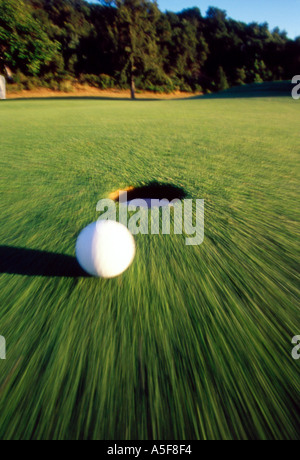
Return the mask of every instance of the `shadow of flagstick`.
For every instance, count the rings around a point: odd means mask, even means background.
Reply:
[[[76,278],[81,277],[91,277],[82,270],[77,261],[76,258],[70,256],[42,251],[29,249],[4,246],[0,246],[0,273],[24,275],[29,276],[58,277]]]

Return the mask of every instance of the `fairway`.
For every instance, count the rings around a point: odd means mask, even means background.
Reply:
[[[188,100],[134,101],[90,99],[14,100],[0,102],[1,163],[0,334],[6,338],[7,359],[0,362],[0,439],[299,439],[299,362],[292,359],[292,338],[300,333],[299,296],[299,137],[300,105],[290,97],[240,97],[229,98],[197,98]],[[96,203],[116,190],[155,181],[182,186],[190,198],[205,199],[205,239],[201,246],[186,246],[184,235],[139,235],[135,237],[138,252],[132,265],[120,278],[107,280],[78,276],[71,269],[77,236],[84,227],[98,218]]]

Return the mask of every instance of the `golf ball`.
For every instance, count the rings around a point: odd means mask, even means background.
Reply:
[[[125,226],[118,222],[107,220],[100,220],[89,225],[81,231],[77,240],[76,247],[76,257],[81,267],[89,274],[96,277],[111,278],[118,276],[128,268],[134,259],[135,253],[135,242],[133,236]]]

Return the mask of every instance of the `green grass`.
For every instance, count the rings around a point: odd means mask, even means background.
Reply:
[[[299,138],[300,104],[290,98],[208,99],[172,101],[39,100],[33,101],[7,101],[0,104],[1,156],[1,224],[0,331],[7,341],[7,360],[0,363],[0,439],[13,439],[299,439],[299,362],[292,359],[292,337],[300,333],[298,268],[299,264]],[[31,275],[17,274],[21,259],[3,260],[9,246],[73,256],[77,235],[84,226],[97,219],[96,203],[111,191],[124,186],[141,184],[152,180],[181,184],[192,198],[205,198],[205,240],[201,246],[187,247],[183,236],[136,236],[137,253],[134,263],[121,277],[111,280],[38,276],[39,259],[29,259]]]

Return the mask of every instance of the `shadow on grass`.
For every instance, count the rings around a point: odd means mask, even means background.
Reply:
[[[217,93],[209,94],[198,96],[191,97],[190,99],[212,99],[253,98],[287,97],[291,98],[291,94],[293,86],[290,81],[282,81],[278,82],[271,82],[248,84],[248,85],[233,87],[227,90]]]
[[[24,275],[29,276],[60,277],[74,278],[83,277],[90,277],[81,268],[74,257],[42,251],[29,249],[4,246],[0,246],[0,273]]]

